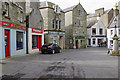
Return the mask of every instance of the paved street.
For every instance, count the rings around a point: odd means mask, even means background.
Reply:
[[[110,56],[105,53],[107,53],[107,49],[105,48],[88,48],[86,49],[73,49],[63,50],[62,53],[54,54],[33,54],[25,56],[13,58],[5,61],[4,60],[2,64],[3,70],[3,77],[8,77],[25,78],[62,78],[117,78],[118,76],[118,57],[116,57]]]

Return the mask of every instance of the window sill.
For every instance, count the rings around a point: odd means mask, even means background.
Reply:
[[[8,16],[4,16],[5,18],[10,19],[10,17]]]

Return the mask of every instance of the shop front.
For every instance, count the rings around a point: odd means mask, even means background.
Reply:
[[[106,46],[106,35],[94,35],[92,36],[91,37],[91,46],[95,47],[99,46],[103,47],[101,46]]]
[[[41,51],[41,47],[44,43],[44,37],[43,30],[39,29],[32,28],[28,28],[28,38],[27,36],[28,40],[28,48],[27,46],[28,50],[28,53],[39,53]]]
[[[85,37],[86,36],[78,36],[74,38],[74,44],[76,49],[81,48],[86,48]]]
[[[3,21],[0,21],[0,55],[1,53],[0,59],[3,59],[7,57],[12,56],[26,54],[26,27],[22,26],[7,22]]]
[[[48,44],[52,43],[57,44],[63,49],[65,48],[65,32],[61,32],[53,31],[48,31],[46,35],[45,33],[45,40],[46,44]]]

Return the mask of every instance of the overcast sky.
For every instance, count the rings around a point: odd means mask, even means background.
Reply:
[[[89,13],[94,13],[96,9],[103,8],[104,6],[105,10],[109,9],[114,8],[116,2],[117,4],[120,0],[80,0],[81,5],[84,7],[88,14]],[[62,9],[64,9],[71,6],[75,5],[79,3],[79,0],[46,0],[52,2],[59,5]],[[45,0],[39,0],[42,1],[47,1]]]

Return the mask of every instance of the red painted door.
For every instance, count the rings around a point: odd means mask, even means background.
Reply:
[[[38,34],[38,44],[39,52],[41,50],[42,42],[42,36],[39,36]]]
[[[78,40],[76,40],[76,49],[78,49]]]
[[[10,35],[9,30],[5,30],[5,57],[11,56],[10,55]]]

